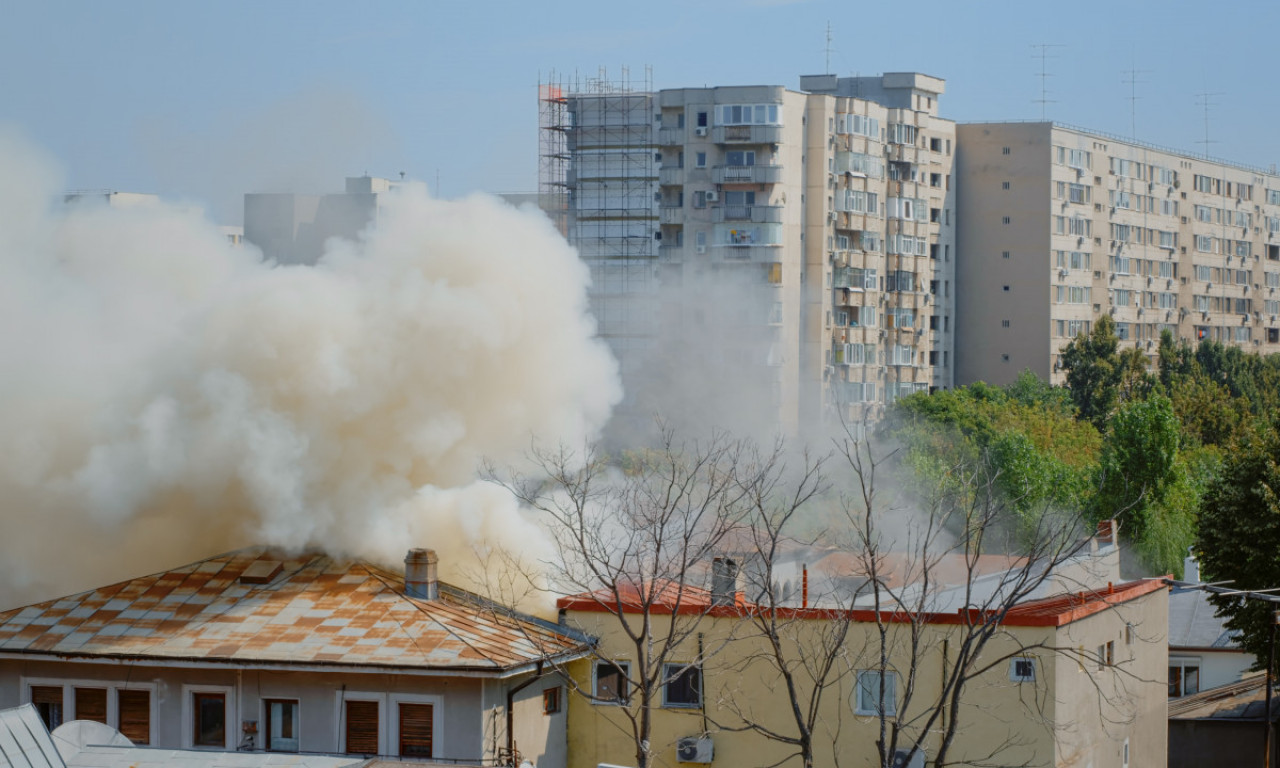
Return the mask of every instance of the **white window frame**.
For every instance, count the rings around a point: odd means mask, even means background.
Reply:
[[[592,703],[604,706],[625,706],[632,694],[630,690],[630,662],[625,660],[592,659],[591,685]],[[627,697],[613,700],[607,700],[598,697],[599,686],[597,674],[600,664],[608,664],[621,668],[628,687]]]
[[[380,692],[341,690],[335,692],[335,702],[334,721],[337,732],[337,754],[346,755],[345,703],[349,701],[375,701],[378,706],[378,755],[389,755],[387,746],[388,718],[387,694]]]
[[[234,686],[184,684],[181,689],[182,703],[181,743],[185,749],[202,750],[217,750],[217,747],[202,745],[198,746],[194,744],[194,693],[216,693],[224,695],[224,751],[234,751],[238,745],[237,738],[239,731],[239,720],[236,706]]]
[[[854,711],[856,715],[878,717],[882,714],[879,709],[878,692],[875,696],[873,701],[868,706],[864,706],[862,693],[864,689],[862,682],[864,675],[878,675],[885,674],[891,683],[886,685],[886,698],[885,702],[887,711],[883,713],[885,717],[896,717],[896,705],[897,693],[896,672],[890,670],[870,669],[858,670],[855,677],[854,698]],[[878,691],[878,684],[874,689]]]
[[[268,696],[259,696],[259,732],[262,736],[260,748],[264,751],[285,754],[301,753],[304,751],[301,738],[302,728],[302,711],[300,698],[288,696]],[[270,715],[267,705],[268,701],[292,701],[295,706],[295,732],[297,736],[298,750],[272,750],[268,742],[269,725],[268,721]]]
[[[432,705],[432,751],[431,760],[442,758],[445,753],[443,737],[443,715],[444,711],[443,696],[436,694],[391,693],[389,697],[387,711],[389,716],[387,724],[388,735],[387,754],[394,754],[399,758],[399,705],[403,703]],[[380,717],[379,725],[381,730],[382,722]]]
[[[1035,682],[1036,678],[1036,659],[1033,657],[1022,656],[1010,658],[1009,677],[1010,681],[1019,683],[1024,682]],[[1030,674],[1020,674],[1017,666],[1021,663],[1029,664],[1031,669]]]
[[[19,676],[20,703],[25,704],[31,703],[31,686],[61,687],[63,691],[63,712],[64,722],[70,722],[74,713],[74,689],[78,687],[107,689],[107,724],[119,731],[118,690],[145,690],[149,692],[149,746],[156,746],[157,736],[157,705],[156,684],[148,682],[136,682],[111,679],[52,678]]]

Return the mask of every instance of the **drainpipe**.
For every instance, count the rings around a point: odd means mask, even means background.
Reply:
[[[508,754],[511,764],[515,768],[514,709],[514,695],[538,680],[542,675],[543,662],[539,659],[534,675],[527,680],[509,689],[507,694],[506,715],[507,745]]]

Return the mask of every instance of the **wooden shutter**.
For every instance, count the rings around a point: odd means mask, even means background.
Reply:
[[[369,701],[347,700],[345,704],[345,745],[347,754],[378,755],[378,701]]]
[[[31,702],[36,708],[47,728],[51,731],[63,723],[63,686],[31,686]]]
[[[127,738],[135,744],[148,745],[150,734],[150,690],[118,690],[119,731]]]
[[[107,690],[102,688],[82,688],[76,687],[74,693],[75,719],[96,721],[103,724],[107,724]]]
[[[399,756],[432,758],[432,738],[433,704],[400,703],[399,708],[399,739],[400,745]]]

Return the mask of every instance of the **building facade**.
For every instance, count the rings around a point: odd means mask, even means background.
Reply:
[[[260,248],[265,258],[280,264],[299,264],[314,265],[324,253],[325,243],[331,238],[356,239],[360,233],[376,221],[379,211],[379,196],[391,192],[400,183],[383,178],[364,176],[346,178],[344,192],[337,194],[253,193],[244,195],[244,223],[242,239]]]
[[[1272,171],[1231,164],[1054,123],[967,123],[957,127],[958,228],[957,383],[1009,383],[1025,368],[1058,385],[1066,380],[1059,361],[1060,350],[1077,334],[1088,332],[1103,313],[1113,316],[1122,345],[1140,347],[1153,362],[1163,329],[1191,342],[1208,339],[1266,354],[1280,351],[1280,178]]]
[[[686,387],[708,396],[699,401],[735,413],[757,412],[786,432],[825,422],[871,419],[899,394],[952,386],[951,297],[955,245],[951,183],[955,125],[937,116],[944,81],[911,72],[871,78],[803,77],[799,91],[771,85],[577,93],[543,87],[543,157],[565,159],[543,178],[544,201],[593,272],[592,306],[602,335],[620,359],[628,398],[643,397],[647,383],[666,393]]]

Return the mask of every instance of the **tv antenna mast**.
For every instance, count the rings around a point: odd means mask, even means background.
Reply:
[[[1136,106],[1137,102],[1140,98],[1137,94],[1137,84],[1146,84],[1146,80],[1139,79],[1140,75],[1150,74],[1149,70],[1138,70],[1135,63],[1124,74],[1127,76],[1121,82],[1130,86],[1130,94],[1128,98],[1131,106],[1131,130],[1132,138],[1137,141],[1136,116]]]
[[[1054,44],[1043,43],[1031,45],[1032,49],[1037,49],[1038,53],[1033,53],[1033,58],[1040,58],[1040,71],[1038,75],[1040,82],[1040,98],[1032,101],[1041,105],[1041,121],[1047,120],[1047,104],[1057,102],[1048,98],[1050,92],[1047,87],[1048,78],[1052,76],[1048,71],[1047,60],[1057,57],[1050,55],[1050,50],[1058,48],[1065,48],[1065,44]]]
[[[1203,155],[1207,157],[1210,156],[1210,148],[1212,143],[1218,143],[1210,138],[1210,118],[1211,108],[1218,105],[1214,98],[1225,94],[1222,92],[1209,92],[1205,91],[1197,95],[1197,104],[1202,107],[1204,112],[1204,139],[1197,142],[1204,145]]]
[[[831,23],[828,21],[826,25],[825,48],[825,63],[824,74],[832,74],[830,62],[832,50],[832,38]]]

